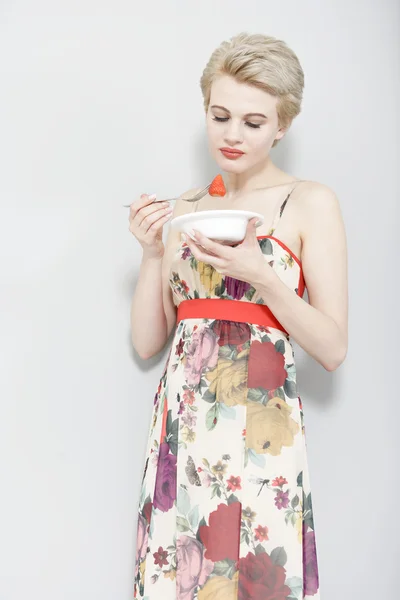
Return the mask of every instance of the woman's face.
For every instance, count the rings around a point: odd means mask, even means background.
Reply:
[[[257,166],[262,167],[267,161],[270,150],[275,139],[281,139],[285,133],[285,129],[279,127],[276,106],[278,99],[264,91],[244,83],[240,83],[228,75],[222,75],[212,85],[209,107],[206,116],[207,133],[210,152],[220,168],[225,171],[239,174]],[[221,152],[220,148],[230,148],[240,150],[245,154],[236,159],[228,158]]]

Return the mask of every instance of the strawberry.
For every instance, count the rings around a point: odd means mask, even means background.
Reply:
[[[213,180],[211,183],[209,190],[209,194],[212,196],[218,196],[222,197],[226,194],[226,190],[222,176],[219,173]]]

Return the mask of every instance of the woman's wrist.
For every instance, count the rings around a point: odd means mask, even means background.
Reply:
[[[263,266],[253,278],[251,285],[258,291],[265,294],[273,294],[276,292],[276,288],[280,286],[279,285],[280,280],[275,271],[267,264]]]
[[[158,251],[153,249],[149,249],[143,248],[142,259],[142,263],[149,262],[161,262],[163,258],[165,249],[163,248]]]

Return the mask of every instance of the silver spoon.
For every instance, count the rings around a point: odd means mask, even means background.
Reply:
[[[198,201],[202,198],[207,194],[211,184],[208,184],[204,189],[199,192],[194,196],[190,198],[180,198],[182,200],[188,202],[194,202]],[[161,198],[162,199],[157,199],[153,202],[170,202],[178,200],[179,196],[174,198],[167,199]],[[121,205],[124,207],[128,208],[132,205]]]

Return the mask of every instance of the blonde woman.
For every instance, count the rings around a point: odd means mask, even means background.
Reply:
[[[201,77],[209,148],[227,189],[223,207],[258,211],[266,218],[257,230],[252,218],[243,242],[231,247],[195,232],[195,241],[170,231],[164,247],[161,233],[172,212],[144,193],[130,208],[130,230],[144,248],[140,274],[132,305],[132,341],[139,355],[145,360],[162,350],[173,330],[173,337],[165,367],[157,388],[144,465],[138,517],[134,597],[149,600],[275,600],[320,598],[316,541],[306,449],[302,402],[297,390],[295,362],[291,338],[326,369],[333,372],[344,361],[347,350],[347,256],[345,232],[337,196],[327,185],[297,178],[279,169],[270,159],[270,151],[284,136],[301,109],[304,75],[296,54],[282,41],[263,35],[242,33],[221,44],[212,55]],[[206,195],[197,210],[220,208],[222,199]],[[175,216],[193,210],[193,205],[178,200],[171,215]],[[197,189],[184,192],[183,197],[196,193]],[[302,298],[307,287],[309,303]]]

